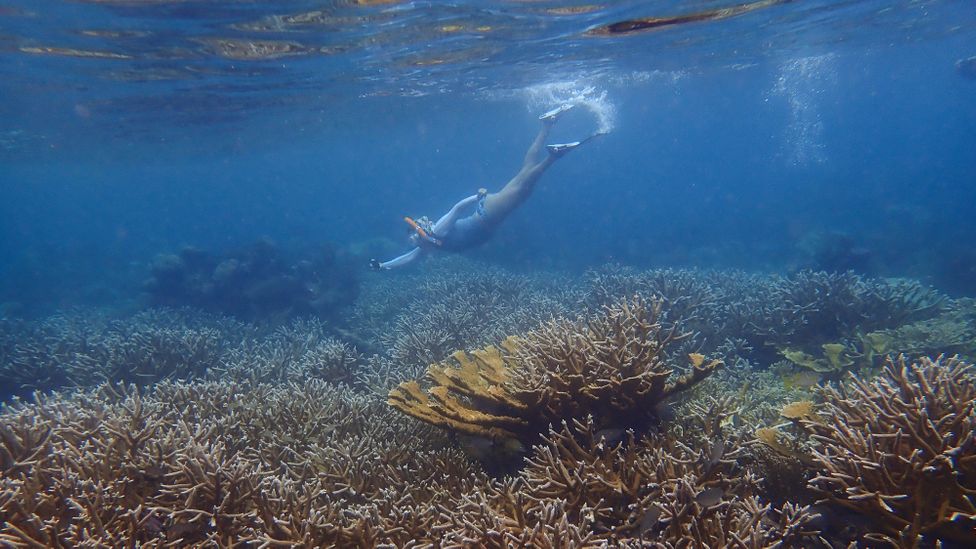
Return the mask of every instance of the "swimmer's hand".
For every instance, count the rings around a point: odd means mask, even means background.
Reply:
[[[381,266],[379,261],[376,259],[370,259],[369,264],[370,269],[376,271],[377,271],[381,270]]]

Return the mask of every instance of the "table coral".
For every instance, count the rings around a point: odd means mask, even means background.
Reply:
[[[687,375],[675,376],[668,347],[684,337],[673,328],[665,328],[660,321],[661,303],[634,298],[607,308],[602,315],[576,321],[554,320],[520,337],[509,337],[500,346],[467,353],[460,351],[454,354],[453,362],[431,365],[427,375],[433,386],[425,391],[418,382],[405,382],[390,392],[389,403],[406,414],[460,433],[491,438],[515,438],[529,444],[559,421],[593,415],[601,428],[644,427],[657,419],[658,407],[669,398],[702,380],[721,365],[721,361],[707,361],[700,355],[692,355]]]

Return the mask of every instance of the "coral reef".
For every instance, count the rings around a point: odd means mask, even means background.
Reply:
[[[364,363],[363,357],[353,346],[337,338],[327,324],[316,318],[300,318],[273,329],[246,324],[229,317],[213,315],[187,309],[151,309],[132,315],[112,317],[107,314],[74,312],[58,315],[39,321],[0,321],[0,381],[13,394],[28,395],[34,390],[44,391],[66,387],[90,387],[102,382],[129,383],[146,386],[164,379],[190,379],[205,378],[260,382],[297,381],[313,379],[353,383]]]
[[[9,410],[0,417],[0,519],[0,542],[16,547],[115,546],[231,546],[246,541],[267,545],[346,546],[372,547],[429,538],[440,506],[486,480],[467,461],[426,426],[399,417],[378,400],[371,400],[323,383],[239,386],[227,383],[163,383],[146,395],[107,387],[71,397],[56,396]]]
[[[516,476],[490,480],[431,427],[399,415],[380,401],[319,381],[301,384],[161,383],[147,393],[110,386],[69,396],[55,395],[4,411],[0,418],[0,542],[13,546],[305,546],[380,547],[384,546],[575,547],[651,544],[658,547],[711,547],[737,543],[750,547],[802,546],[817,541],[811,510],[790,505],[771,506],[756,499],[756,479],[737,464],[738,440],[719,431],[720,409],[704,409],[692,419],[700,435],[681,440],[663,433],[639,439],[631,431],[613,443],[591,420],[575,421],[544,437]]]
[[[705,447],[693,447],[665,435],[653,435],[636,441],[633,432],[627,433],[627,440],[611,444],[592,421],[576,421],[551,434],[537,447],[518,476],[493,483],[487,490],[465,499],[452,519],[463,535],[455,540],[492,540],[492,546],[551,546],[554,537],[565,541],[557,546],[584,547],[610,541],[614,546],[691,547],[719,547],[736,545],[748,547],[801,546],[804,540],[815,541],[817,530],[809,526],[813,516],[809,509],[787,505],[775,508],[761,503],[755,495],[757,480],[737,466],[731,442],[713,431],[714,440]],[[700,418],[704,429],[713,418]]]
[[[115,319],[106,314],[75,311],[53,316],[39,321],[0,321],[0,382],[9,385],[12,393],[28,393],[32,390],[47,390],[67,386],[92,386],[104,381],[129,382],[144,385],[164,379],[186,379],[204,376],[208,370],[217,366],[228,348],[237,345],[252,332],[250,328],[230,318],[201,314],[197,311],[154,309]]]
[[[424,367],[445,359],[457,350],[478,348],[503,339],[508,334],[525,332],[548,318],[569,315],[573,310],[566,305],[575,301],[575,295],[566,289],[570,284],[561,284],[559,279],[549,277],[542,280],[510,274],[495,268],[468,266],[473,272],[449,272],[439,276],[425,278],[414,292],[417,298],[396,315],[392,327],[380,337],[394,362]]]
[[[668,269],[641,271],[610,265],[580,278],[549,274],[518,275],[451,257],[427,273],[368,278],[347,317],[295,316],[302,306],[268,309],[244,303],[237,319],[193,309],[152,309],[136,314],[77,310],[38,320],[0,319],[0,385],[40,393],[0,408],[0,546],[526,547],[841,547],[856,543],[903,547],[973,545],[974,373],[961,359],[924,359],[946,351],[972,356],[976,321],[972,299],[949,299],[917,282],[805,271],[786,276]],[[288,263],[256,251],[244,266],[224,265],[228,273],[272,273]],[[190,254],[183,260],[211,265],[184,280],[195,289],[211,283],[221,259]],[[880,368],[895,351],[908,354]]]
[[[438,260],[438,266],[446,271],[423,277],[406,276],[391,283],[389,278],[368,282],[356,304],[350,324],[351,331],[361,334],[361,340],[372,341],[376,356],[371,357],[372,367],[361,373],[366,377],[360,383],[373,387],[384,395],[401,381],[418,378],[432,364],[449,358],[455,351],[481,348],[501,340],[508,334],[528,331],[545,319],[573,315],[578,297],[572,282],[554,275],[517,276],[499,269],[452,257]],[[381,377],[374,372],[385,372]]]
[[[89,385],[106,379],[147,384],[164,377],[187,379],[230,370],[254,379],[293,379],[309,366],[316,377],[351,382],[383,394],[401,381],[420,377],[430,364],[447,360],[457,350],[469,351],[495,344],[508,334],[525,333],[546,319],[572,317],[627,297],[626,290],[661,302],[660,323],[688,335],[670,348],[672,357],[698,353],[724,359],[730,370],[757,371],[778,362],[785,350],[835,379],[848,370],[877,368],[887,353],[906,352],[914,356],[947,350],[969,356],[976,318],[966,300],[945,301],[938,293],[912,282],[810,273],[787,278],[740,273],[676,270],[637,271],[613,266],[589,272],[585,284],[557,275],[523,276],[453,258],[442,262],[446,271],[430,275],[371,279],[348,319],[294,328],[314,331],[321,358],[300,359],[309,349],[287,351],[288,337],[263,335],[282,324],[284,311],[273,312],[258,325],[188,310],[178,314],[157,308],[140,315],[114,316],[106,313],[68,312],[37,321],[0,320],[0,381],[12,392]],[[828,364],[827,347],[845,346],[837,364]],[[333,367],[329,354],[348,357],[346,367]],[[207,263],[206,256],[187,251],[187,262]]]
[[[265,338],[248,338],[225,354],[219,365],[208,372],[207,377],[214,379],[271,383],[276,382],[299,382],[310,379],[318,379],[338,383],[353,384],[358,373],[364,366],[364,358],[355,347],[332,336],[326,324],[317,318],[299,318],[279,327]]]
[[[152,304],[166,306],[188,306],[245,318],[288,317],[298,315],[334,316],[339,309],[355,300],[359,284],[354,276],[355,270],[332,249],[325,248],[312,255],[310,259],[290,260],[270,241],[262,240],[243,250],[223,255],[212,254],[193,248],[185,248],[177,254],[166,254],[156,257],[151,266],[151,278],[143,284]]]
[[[690,349],[710,354],[732,341],[738,342],[739,358],[751,362],[768,365],[782,358],[778,350],[802,351],[812,355],[822,354],[822,345],[860,339],[866,333],[897,328],[907,323],[926,320],[939,314],[946,307],[946,298],[936,291],[917,282],[903,279],[871,279],[850,272],[838,273],[801,271],[788,276],[747,274],[739,271],[705,271],[670,269],[639,271],[612,265],[588,272],[584,302],[590,307],[604,305],[620,297],[634,294],[661,299],[666,303],[668,320],[677,324],[680,329],[693,334],[688,343]]]
[[[647,303],[639,297],[607,308],[603,315],[576,321],[554,320],[520,337],[508,337],[500,348],[492,347],[470,353],[458,352],[452,357],[455,364],[432,365],[427,374],[434,386],[424,393],[418,382],[404,383],[389,393],[389,401],[392,406],[419,419],[462,433],[491,439],[508,438],[531,443],[552,424],[592,415],[600,428],[645,428],[656,418],[657,408],[669,398],[700,381],[722,364],[718,361],[707,361],[700,355],[694,355],[687,374],[675,378],[667,348],[684,337],[660,323],[661,301]]]
[[[866,334],[865,339],[870,350],[878,354],[902,353],[914,356],[932,355],[941,353],[956,354],[972,359],[976,359],[976,300],[966,298],[956,300],[947,306],[938,316],[901,325],[896,328],[877,331]]]
[[[971,546],[976,543],[976,379],[971,366],[955,358],[923,359],[913,364],[903,358],[887,363],[882,377],[867,381],[852,377],[848,383],[820,388],[824,404],[817,418],[802,418],[802,425],[812,433],[812,455],[821,473],[810,482],[828,501],[853,510],[872,519],[880,531],[869,537],[900,547],[916,547],[925,539],[952,539]]]

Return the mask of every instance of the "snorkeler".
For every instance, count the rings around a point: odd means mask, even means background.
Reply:
[[[575,148],[605,133],[598,132],[581,141],[549,145],[545,145],[546,152],[544,157],[540,158],[545,140],[559,116],[571,109],[574,105],[562,105],[540,116],[542,127],[526,154],[521,170],[497,193],[488,193],[486,189],[479,189],[478,193],[463,199],[456,204],[434,224],[425,216],[415,220],[409,217],[404,218],[411,230],[410,241],[414,248],[402,255],[386,262],[380,262],[375,259],[370,259],[370,267],[375,270],[397,268],[411,263],[429,251],[439,250],[457,252],[475,247],[486,242],[505,218],[529,197],[541,176],[553,162]],[[474,212],[462,219],[460,214],[469,208],[474,208]]]

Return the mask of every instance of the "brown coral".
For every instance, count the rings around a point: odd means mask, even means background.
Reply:
[[[625,547],[794,547],[817,533],[808,526],[812,516],[808,509],[788,506],[776,508],[760,504],[754,494],[757,480],[737,467],[734,452],[723,442],[704,448],[692,448],[667,435],[653,435],[638,441],[630,432],[625,443],[610,443],[591,421],[576,421],[549,435],[527,461],[527,467],[518,476],[494,482],[487,490],[466,497],[457,510],[452,511],[446,539],[459,545],[499,547],[554,546],[552,539],[564,540],[560,547],[620,546]]]
[[[434,384],[426,393],[417,382],[404,383],[389,393],[389,401],[392,406],[414,417],[461,433],[492,438],[513,438],[532,443],[554,423],[593,415],[600,428],[643,427],[655,419],[657,407],[670,397],[702,380],[722,364],[718,361],[705,362],[699,355],[691,357],[690,372],[673,380],[667,347],[685,337],[673,328],[665,329],[659,321],[662,304],[635,298],[606,309],[604,314],[588,320],[569,321],[554,320],[522,337],[510,337],[503,342],[502,349],[491,347],[470,353],[458,352],[453,356],[454,364],[431,365],[427,376]]]
[[[912,364],[901,358],[887,363],[882,377],[867,382],[853,376],[848,383],[820,388],[825,403],[820,415],[825,422],[803,421],[805,428],[813,433],[814,457],[821,472],[810,482],[827,500],[860,513],[874,520],[881,531],[871,537],[898,547],[915,547],[925,539],[955,539],[970,545],[976,544],[976,415],[974,408],[976,388],[971,366],[955,358],[924,359]]]
[[[690,419],[702,435],[681,441],[667,433],[639,440],[630,432],[622,445],[618,435],[597,429],[593,421],[576,422],[544,437],[520,475],[492,482],[457,451],[447,448],[435,428],[399,415],[381,402],[316,380],[302,384],[237,386],[229,383],[162,383],[147,395],[110,388],[68,396],[56,395],[0,414],[0,543],[13,547],[132,546],[228,547],[235,546],[311,547],[530,547],[575,548],[651,543],[656,547],[701,547],[739,544],[748,547],[794,546],[811,535],[808,510],[786,506],[775,508],[760,504],[753,493],[756,480],[737,465],[739,442],[716,431],[722,412],[708,409]]]
[[[0,544],[16,547],[124,546],[236,546],[254,540],[274,546],[373,546],[429,539],[441,504],[487,481],[459,452],[446,448],[435,430],[394,413],[380,400],[366,398],[317,380],[303,384],[238,386],[228,383],[163,383],[146,396],[104,388],[96,392],[46,398],[0,415]]]

